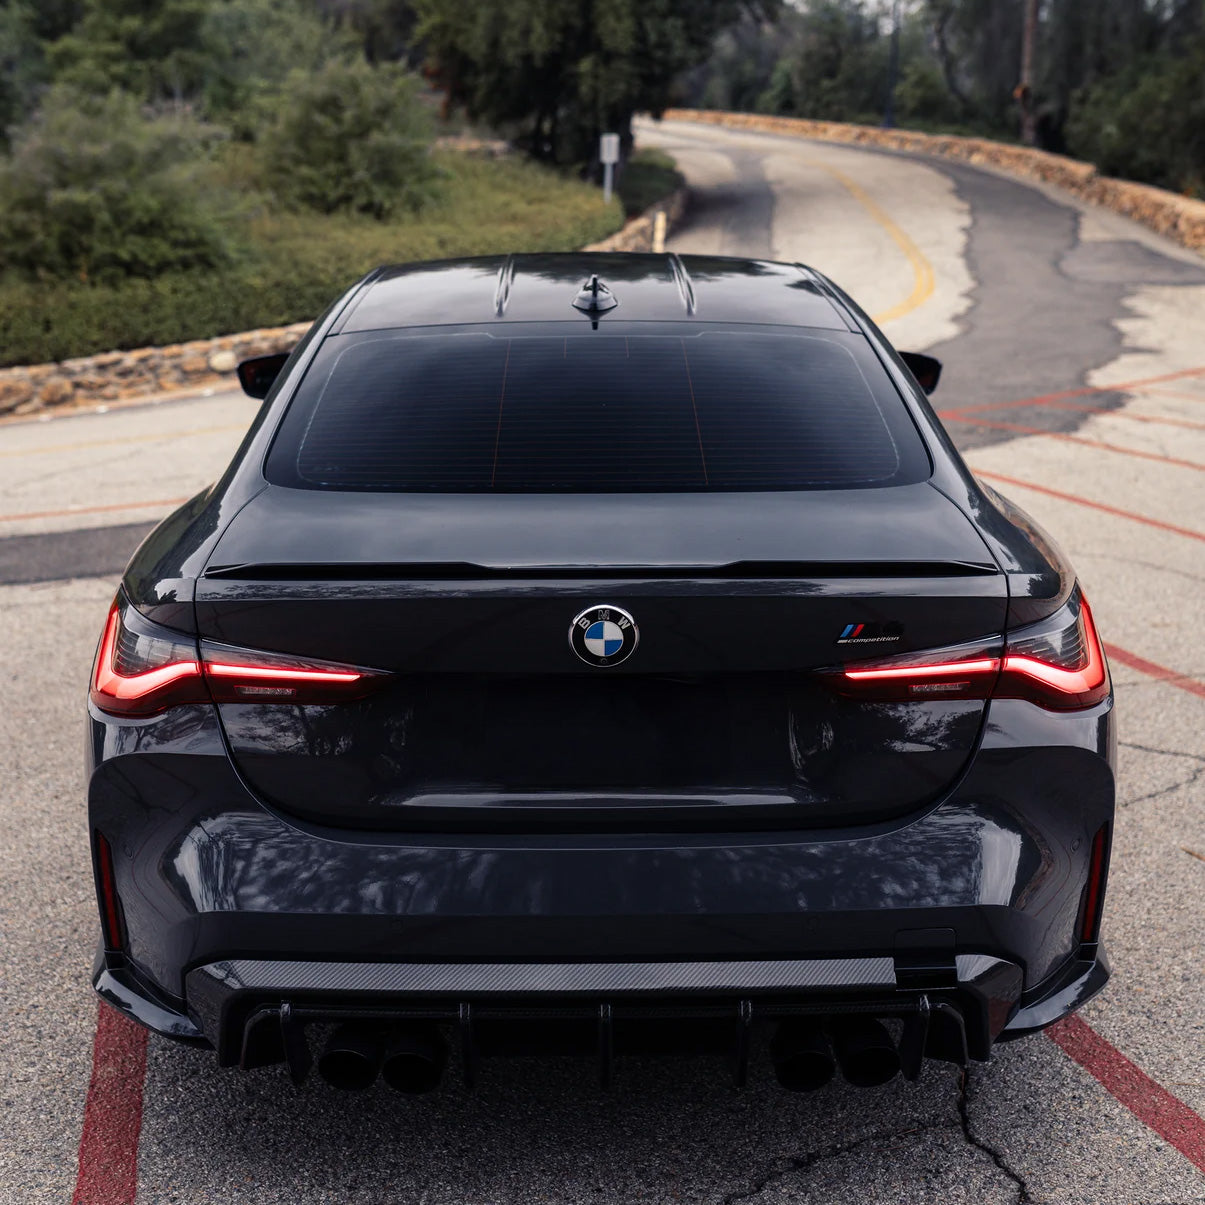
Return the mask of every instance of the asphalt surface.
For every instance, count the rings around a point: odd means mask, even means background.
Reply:
[[[150,1038],[144,1073],[102,1063],[89,1092],[97,1012],[86,981],[97,927],[87,862],[81,761],[82,699],[91,655],[124,559],[156,519],[221,472],[256,404],[228,394],[0,425],[0,664],[10,697],[0,713],[1,920],[5,954],[0,985],[0,1202],[71,1201],[85,1116],[138,1154],[126,1194],[77,1201],[200,1202],[614,1203],[933,1202],[1183,1205],[1205,1201],[1204,1122],[1205,686],[1205,549],[1205,262],[1121,219],[1082,207],[1064,196],[964,166],[682,124],[642,127],[641,140],[670,148],[691,180],[696,204],[670,249],[803,259],[851,290],[900,348],[938,353],[947,368],[935,401],[975,470],[1030,511],[1073,556],[1112,654],[1121,728],[1119,816],[1104,931],[1116,977],[1082,1016],[1106,1047],[1133,1061],[1141,1088],[1128,1093],[1118,1063],[1070,1056],[1046,1035],[1005,1046],[968,1075],[931,1063],[920,1082],[858,1092],[840,1083],[805,1097],[780,1092],[761,1049],[748,1091],[730,1090],[718,1061],[625,1060],[612,1095],[598,1094],[589,1065],[553,1060],[487,1062],[477,1096],[450,1083],[434,1096],[410,1101],[381,1088],[349,1098],[314,1080],[297,1092],[277,1068],[245,1074],[217,1069],[211,1056]],[[1160,1127],[1156,1084],[1192,1111],[1186,1125]]]

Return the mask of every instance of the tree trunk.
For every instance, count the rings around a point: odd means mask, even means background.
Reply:
[[[1014,94],[1020,106],[1021,124],[1021,141],[1028,146],[1035,146],[1037,142],[1037,124],[1033,100],[1032,71],[1038,9],[1038,0],[1025,0],[1025,6],[1020,79]]]

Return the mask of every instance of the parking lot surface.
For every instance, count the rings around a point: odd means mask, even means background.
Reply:
[[[0,425],[0,647],[9,704],[0,711],[1,914],[6,954],[0,985],[0,1037],[6,1065],[0,1101],[0,1202],[329,1202],[488,1205],[611,1203],[934,1202],[1183,1205],[1205,1201],[1205,590],[1205,262],[1133,225],[1052,192],[965,166],[688,124],[644,124],[640,140],[670,149],[689,178],[696,201],[669,249],[802,260],[831,275],[877,317],[898,347],[935,353],[947,366],[935,402],[975,471],[1034,515],[1073,557],[1110,652],[1120,723],[1119,811],[1104,934],[1114,965],[1113,983],[1069,1025],[1004,1047],[968,1073],[931,1062],[920,1082],[859,1091],[839,1082],[808,1096],[781,1092],[761,1049],[748,1090],[731,1089],[721,1060],[623,1060],[612,1093],[599,1094],[590,1064],[550,1059],[487,1062],[478,1093],[466,1094],[453,1075],[432,1097],[405,1099],[380,1086],[358,1096],[337,1093],[315,1077],[298,1091],[279,1068],[240,1074],[99,1012],[87,982],[97,926],[87,856],[81,747],[87,667],[122,566],[144,531],[221,471],[256,409],[242,396],[213,395]]]

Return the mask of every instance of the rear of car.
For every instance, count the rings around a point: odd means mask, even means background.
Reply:
[[[616,1053],[684,1044],[725,1050],[743,1080],[753,1027],[773,1021],[775,1068],[788,1087],[818,1087],[838,1063],[854,1083],[919,1073],[923,1057],[986,1058],[993,1041],[1047,1025],[1099,988],[1108,974],[1097,938],[1112,810],[1112,715],[1108,675],[1087,604],[1042,532],[971,480],[906,370],[867,320],[823,278],[793,266],[653,257],[524,257],[387,272],[352,291],[291,358],[226,479],[165,522],[132,561],[101,641],[92,687],[90,812],[105,938],[95,977],[101,995],[162,1032],[215,1045],[222,1063],[308,1070],[312,1027],[342,1021],[320,1056],[328,1079],[358,1087],[382,1066],[398,1088],[431,1087],[453,1037],[470,1078],[480,1054],[536,1047],[592,1050],[606,1080]],[[570,307],[588,274],[601,274],[618,305],[604,315]]]

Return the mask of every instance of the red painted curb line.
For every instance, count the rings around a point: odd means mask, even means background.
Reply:
[[[1205,1119],[1159,1085],[1075,1014],[1056,1023],[1045,1032],[1069,1057],[1086,1070],[1116,1099],[1136,1117],[1205,1173]]]
[[[1167,523],[1163,521],[1039,484],[998,473],[971,468],[974,475],[992,481],[996,481],[1043,494],[1166,531],[1205,542],[1205,533]]]
[[[1042,436],[1091,448],[1205,472],[1205,464],[1075,435],[1022,424],[983,419],[966,411],[945,410],[939,413],[947,421],[993,429],[1010,431],[1032,436]]]
[[[1201,697],[1205,699],[1205,684],[1197,679],[1152,662],[1113,644],[1105,643],[1105,650],[1109,659],[1134,669],[1143,674]]]
[[[1044,405],[1051,402],[1103,393],[1119,393],[1136,392],[1147,386],[1198,376],[1205,374],[1205,367],[1197,367],[1165,374],[1127,381],[1105,386],[1084,386],[1056,392],[1003,402],[973,404],[957,409],[964,413],[976,413],[995,409]]]
[[[87,1095],[79,1151],[79,1167],[72,1205],[134,1205],[137,1189],[137,1157],[142,1115],[147,1043],[147,1031],[99,1000],[92,1069]]]

